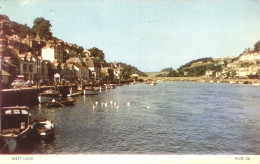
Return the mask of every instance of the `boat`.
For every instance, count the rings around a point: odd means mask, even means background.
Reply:
[[[104,83],[103,88],[108,89],[112,89],[111,85],[107,84],[105,84]]]
[[[62,107],[66,106],[73,105],[75,101],[75,99],[71,99],[73,98],[69,99],[59,100],[53,99],[53,100],[48,102],[47,104],[46,102],[46,107],[59,107],[64,106]]]
[[[70,93],[66,95],[69,97],[74,97],[79,95],[81,93],[75,92],[77,93],[73,93],[72,87],[70,90]]]
[[[50,121],[44,118],[40,118],[33,120],[33,124],[32,122],[34,132],[42,139],[49,139],[54,138],[54,133],[55,127],[52,121]]]
[[[239,84],[235,81],[230,81],[230,84]]]
[[[59,92],[53,89],[49,89],[51,90],[46,90],[38,95],[38,99],[40,103],[45,103],[53,99],[61,99],[62,96],[59,94]]]
[[[102,90],[106,90],[107,88],[105,86],[101,86],[99,87],[100,91]]]
[[[115,89],[116,85],[114,84],[110,84],[111,89]]]
[[[93,88],[95,87],[90,86],[86,86],[84,90],[83,89],[83,94],[86,95],[95,95],[99,93],[98,91]]]
[[[1,150],[4,150],[8,145],[9,151],[10,152],[14,152],[18,143],[23,139],[29,138],[31,136],[32,128],[31,119],[31,115],[29,112],[29,108],[26,106],[13,106],[9,107],[3,107],[1,111],[1,127],[0,138],[5,144]]]
[[[154,82],[151,82],[152,87],[153,86],[157,85],[157,82],[153,81]]]
[[[251,84],[254,86],[260,86],[260,83],[258,82],[254,83]]]

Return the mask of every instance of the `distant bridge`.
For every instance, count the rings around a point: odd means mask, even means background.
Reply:
[[[204,80],[208,80],[210,79],[199,77],[147,77],[139,76],[138,79],[143,79],[144,81],[149,80],[160,81],[158,80],[163,81],[199,81]]]
[[[206,77],[147,77],[139,76],[138,79],[141,79],[145,81],[149,80],[158,81],[188,81],[209,82],[213,82],[230,83],[241,83],[245,82],[254,83],[260,83],[260,79],[217,79]]]

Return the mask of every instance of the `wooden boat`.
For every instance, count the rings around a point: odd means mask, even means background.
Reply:
[[[32,130],[31,119],[31,115],[29,112],[29,108],[26,106],[13,106],[9,107],[3,107],[1,111],[2,116],[1,117],[1,127],[0,138],[5,144],[3,148],[0,149],[2,150],[6,148],[8,144],[9,152],[11,152],[15,151],[17,143],[21,141],[21,139],[29,138],[31,134]]]
[[[61,99],[61,96],[58,91],[51,89],[49,90],[45,90],[42,94],[41,92],[38,96],[38,99],[40,103],[45,103],[53,99]]]
[[[69,99],[59,100],[59,101],[54,99],[51,101],[47,103],[46,104],[47,107],[57,107],[66,106],[73,105],[75,101],[75,99],[71,99],[73,98]]]
[[[32,124],[33,125],[33,129],[38,136],[42,139],[50,139],[54,137],[54,132],[55,128],[54,124],[50,121],[44,118],[37,118],[39,119],[35,119]]]

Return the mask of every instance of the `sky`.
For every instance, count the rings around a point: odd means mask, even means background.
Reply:
[[[34,18],[43,17],[50,21],[52,26],[51,31],[54,36],[66,42],[75,44],[82,46],[86,49],[96,47],[104,51],[107,62],[123,62],[134,66],[144,72],[156,72],[169,67],[176,69],[190,61],[200,58],[211,57],[237,56],[243,52],[246,48],[253,48],[254,44],[260,40],[260,0],[54,0],[0,0],[0,13],[9,16],[10,20],[33,27]]]

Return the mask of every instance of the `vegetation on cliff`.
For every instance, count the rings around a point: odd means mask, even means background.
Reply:
[[[148,75],[138,69],[138,68],[131,65],[125,64],[127,63],[120,63],[122,62],[118,63],[119,64],[123,67],[125,76],[125,78],[129,78],[132,74],[139,74],[137,75],[142,76],[147,77]]]

